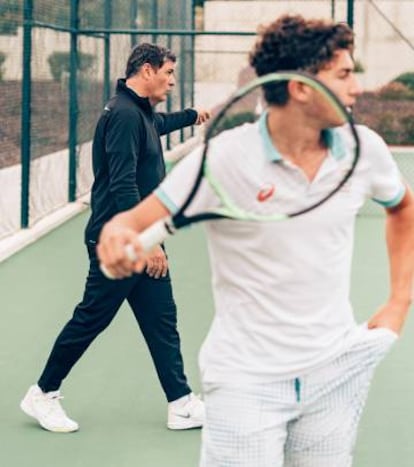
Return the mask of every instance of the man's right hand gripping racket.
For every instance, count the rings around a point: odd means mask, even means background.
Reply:
[[[360,155],[360,141],[350,112],[339,100],[334,93],[321,82],[308,74],[300,72],[277,72],[257,78],[238,90],[223,106],[211,122],[205,133],[203,148],[198,161],[197,174],[185,200],[174,215],[160,220],[139,234],[139,240],[144,251],[150,251],[155,245],[159,244],[182,227],[198,222],[221,219],[230,219],[246,221],[271,222],[285,220],[305,214],[319,207],[333,197],[347,183],[354,171]],[[261,90],[267,90],[274,86],[286,86],[290,80],[298,81],[310,87],[324,98],[327,111],[334,112],[337,127],[346,140],[346,156],[337,165],[337,169],[324,185],[324,189],[310,195],[302,190],[296,190],[286,184],[273,185],[272,180],[259,180],[257,185],[262,187],[257,196],[252,197],[248,186],[244,185],[245,180],[229,180],[238,176],[239,172],[235,169],[233,175],[230,170],[224,177],[218,173],[213,155],[219,151],[223,141],[227,142],[233,138],[238,138],[234,129],[247,123],[253,123],[260,118],[264,111]],[[206,182],[215,196],[215,201],[210,208],[202,212],[192,213],[191,205],[201,188]],[[228,154],[232,164],[242,164],[244,174],[253,174],[257,168],[248,166],[255,158],[255,148],[251,147],[249,151],[252,157],[236,159],[232,153]],[[136,261],[136,255],[132,245],[126,245],[126,254],[131,261]],[[326,135],[332,137],[332,130],[326,129]],[[234,153],[240,141],[234,140]],[[103,268],[104,275],[111,276]],[[227,137],[223,132],[228,130]]]

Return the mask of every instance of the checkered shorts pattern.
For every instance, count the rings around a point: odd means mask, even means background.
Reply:
[[[270,383],[239,385],[228,383],[204,383],[204,397],[206,405],[206,422],[203,429],[200,467],[350,467],[352,463],[352,454],[359,422],[375,367],[380,362],[397,338],[396,334],[385,328],[370,330],[363,324],[358,329],[347,350],[325,366],[302,377]]]

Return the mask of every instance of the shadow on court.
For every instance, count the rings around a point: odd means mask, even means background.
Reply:
[[[61,389],[66,398],[63,403],[69,415],[80,423],[80,431],[72,434],[55,434],[44,431],[20,411],[19,402],[30,384],[36,381],[55,337],[69,317],[82,292],[87,264],[82,238],[87,215],[82,214],[0,265],[2,309],[0,316],[0,405],[0,466],[10,467],[197,467],[201,431],[172,432],[166,429],[166,403],[155,375],[149,355],[132,314],[126,306],[122,308],[112,324],[95,342],[73,370]],[[411,360],[414,350],[410,336],[413,330],[411,319],[401,340],[378,369],[361,426],[354,467],[412,467],[414,456],[411,421],[414,417],[414,366]],[[185,230],[169,241],[168,248],[179,313],[179,325],[187,374],[195,392],[200,390],[197,368],[197,352],[212,316],[212,306],[206,250],[201,227]],[[387,296],[387,267],[381,219],[360,219],[357,226],[352,298],[360,321],[365,319]]]

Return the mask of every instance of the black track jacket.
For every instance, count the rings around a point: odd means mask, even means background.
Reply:
[[[85,240],[87,244],[96,244],[103,225],[117,213],[131,208],[154,190],[165,176],[165,169],[160,136],[181,128],[194,124],[197,118],[197,112],[192,109],[167,114],[154,112],[147,98],[142,98],[126,86],[125,80],[120,79],[117,84],[116,95],[107,103],[97,124],[93,144],[93,163],[94,181],[91,194],[91,204],[92,212],[85,231]]]

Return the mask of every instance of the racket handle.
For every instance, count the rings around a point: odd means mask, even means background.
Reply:
[[[143,231],[138,235],[138,239],[141,245],[144,252],[148,252],[152,250],[155,246],[160,244],[170,235],[174,234],[176,229],[175,228],[170,217],[159,220]],[[125,247],[125,253],[130,261],[135,262],[138,260],[136,253],[132,244],[127,244]]]
[[[141,232],[138,236],[139,241],[144,251],[148,252],[157,245],[161,243],[170,235],[174,234],[176,229],[173,224],[173,223],[170,217],[159,220],[148,228]],[[132,245],[128,243],[125,247],[125,253],[129,259],[133,262],[137,261],[138,258]],[[107,269],[103,264],[100,264],[101,272],[109,279],[116,279]]]
[[[148,228],[141,232],[138,236],[139,241],[141,244],[144,251],[147,252],[157,245],[163,243],[166,238],[170,235],[174,234],[176,230],[174,226],[170,217],[159,220]],[[129,244],[128,247],[132,247]],[[129,255],[128,251],[127,253],[128,257]]]
[[[116,277],[112,275],[106,267],[105,267],[101,262],[99,266],[101,271],[106,278],[111,280],[115,280],[116,278]]]

